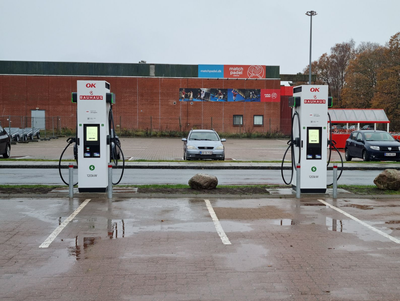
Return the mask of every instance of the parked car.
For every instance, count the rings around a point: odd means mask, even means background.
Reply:
[[[5,128],[4,128],[13,141],[19,142],[21,140],[22,136],[22,132],[20,128],[11,127],[7,127]]]
[[[382,131],[364,130],[352,132],[349,138],[347,139],[345,147],[345,157],[347,161],[351,161],[355,157],[361,158],[365,161],[375,160],[382,161],[400,161],[400,142],[394,139],[388,132]]]
[[[208,159],[225,160],[225,149],[222,143],[226,141],[226,139],[221,139],[216,131],[212,130],[203,129],[191,130],[189,133],[187,138],[181,138],[184,143],[183,150],[183,160],[200,159]]]
[[[4,156],[2,157],[4,158],[8,158],[10,157],[11,147],[11,138],[5,130],[0,125],[0,155]]]
[[[369,125],[365,125],[360,129],[365,130],[372,130],[375,128],[373,126]]]

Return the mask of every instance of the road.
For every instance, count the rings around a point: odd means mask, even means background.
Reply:
[[[187,184],[189,179],[194,175],[198,173],[205,173],[215,175],[218,179],[220,185],[243,184],[243,185],[254,184],[284,184],[282,179],[280,170],[253,170],[249,169],[243,170],[236,169],[222,170],[181,169],[180,169],[126,169],[122,180],[120,184],[127,185],[160,184]],[[60,178],[58,169],[35,169],[31,168],[27,169],[3,168],[0,177],[0,183],[5,184],[24,184],[61,185],[64,184]],[[373,179],[382,171],[376,170],[345,170],[337,184],[356,185],[373,185]],[[121,169],[113,170],[113,182],[117,181],[121,173]],[[68,182],[68,169],[62,169],[63,178]],[[328,171],[328,182],[332,183],[332,171]],[[287,181],[290,177],[290,170],[284,172]],[[77,179],[77,171],[75,170],[75,174],[74,179]]]

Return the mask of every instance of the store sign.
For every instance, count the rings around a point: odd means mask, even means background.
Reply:
[[[201,78],[224,78],[224,66],[222,65],[198,65],[198,77]]]
[[[198,78],[225,78],[246,79],[250,79],[265,78],[266,74],[266,66],[256,65],[198,65]]]

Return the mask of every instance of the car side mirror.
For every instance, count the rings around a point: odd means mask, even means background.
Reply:
[[[187,138],[182,138],[183,143],[184,142],[187,142]]]
[[[364,145],[364,141],[361,139],[357,139],[357,142],[363,143]]]

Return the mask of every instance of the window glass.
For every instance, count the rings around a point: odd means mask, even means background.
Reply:
[[[233,118],[233,125],[243,125],[243,115],[234,115]]]
[[[254,115],[254,125],[263,125],[263,115]]]

